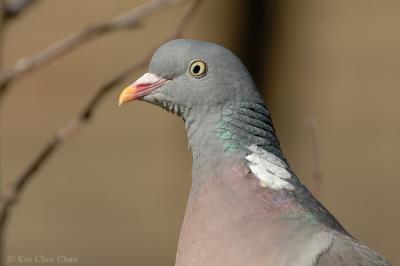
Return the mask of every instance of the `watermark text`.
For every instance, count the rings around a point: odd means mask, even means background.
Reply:
[[[10,263],[20,264],[24,263],[29,264],[71,264],[78,263],[78,257],[68,256],[64,255],[56,256],[45,256],[41,255],[33,256],[20,255],[17,255],[13,256],[8,256],[7,258],[7,262]]]

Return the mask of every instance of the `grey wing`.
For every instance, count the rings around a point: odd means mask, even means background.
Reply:
[[[330,247],[319,254],[316,260],[315,266],[381,266],[391,266],[392,264],[377,253],[365,246],[359,243],[354,239],[346,235],[338,233],[340,234],[334,234]]]

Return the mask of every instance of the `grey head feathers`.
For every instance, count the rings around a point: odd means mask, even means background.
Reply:
[[[158,97],[154,95],[144,97],[144,100],[151,101],[155,98],[162,98],[173,99],[173,102],[184,108],[188,106],[220,108],[230,102],[236,102],[246,97],[250,97],[259,98],[259,94],[247,70],[239,59],[232,52],[221,46],[216,44],[200,41],[179,39],[168,42],[159,48],[152,57],[149,68],[149,72],[153,73],[163,78],[173,80],[160,89]],[[207,65],[206,74],[199,78],[194,77],[190,73],[190,64],[197,60],[201,60]]]
[[[155,53],[150,63],[149,72],[172,81],[153,93],[144,97],[143,100],[160,106],[168,110],[173,110],[185,120],[189,120],[188,129],[201,114],[202,120],[206,116],[218,116],[220,125],[217,130],[229,143],[225,149],[242,148],[239,146],[255,144],[260,145],[280,155],[279,143],[276,137],[268,111],[248,71],[241,61],[229,50],[219,45],[202,41],[180,39],[169,42],[160,47]],[[193,77],[190,72],[190,64],[198,60],[203,61],[207,66],[206,75],[199,78]],[[230,131],[233,138],[229,139],[229,133],[223,134]],[[205,132],[210,128],[204,128]]]

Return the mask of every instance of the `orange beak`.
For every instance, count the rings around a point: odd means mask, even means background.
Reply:
[[[150,94],[151,92],[160,87],[169,81],[168,79],[164,79],[159,77],[154,74],[150,73],[146,73],[132,84],[125,88],[121,93],[119,97],[119,105],[122,105],[124,103],[136,100]]]

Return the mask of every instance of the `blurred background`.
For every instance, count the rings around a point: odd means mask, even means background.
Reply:
[[[354,236],[389,259],[395,265],[400,264],[399,248],[400,232],[399,194],[400,182],[399,154],[400,146],[400,74],[400,1],[354,0],[250,1],[205,0],[185,31],[184,37],[216,42],[231,49],[240,56],[253,74],[268,103],[284,152],[298,176],[309,186],[313,185],[312,177],[315,164],[312,140],[305,121],[312,119],[316,124],[315,131],[321,151],[320,164],[323,175],[319,199]],[[10,218],[6,235],[6,254],[14,256],[65,256],[79,259],[76,265],[173,265],[179,233],[190,185],[191,157],[182,120],[154,106],[139,102],[117,108],[118,88],[102,103],[94,120],[58,151],[28,186]],[[2,182],[6,184],[19,173],[58,129],[75,116],[101,85],[116,73],[139,59],[171,32],[187,5],[179,5],[147,18],[140,30],[118,32],[87,44],[13,84],[1,108],[1,160]],[[3,67],[10,66],[20,58],[32,55],[67,35],[91,23],[108,19],[144,2],[136,0],[42,0],[8,25],[3,40]],[[132,74],[131,82],[147,70],[143,69]]]

